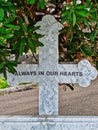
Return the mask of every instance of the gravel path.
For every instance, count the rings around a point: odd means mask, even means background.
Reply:
[[[92,82],[91,86],[86,88],[82,88],[77,85],[73,86],[75,87],[75,90],[73,91],[68,88],[67,89],[65,92],[62,85],[61,87],[60,85],[59,90],[59,114],[62,115],[83,115],[87,116],[90,115],[95,116],[97,115],[98,117],[98,77],[96,80]],[[38,88],[34,87],[33,89],[24,91],[18,92],[2,95],[0,97],[0,115],[31,115],[35,116],[38,115]]]

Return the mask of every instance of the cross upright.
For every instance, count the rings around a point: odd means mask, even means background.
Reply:
[[[11,85],[15,85],[19,83],[20,82],[38,82],[39,84],[39,115],[58,115],[59,111],[58,110],[58,83],[62,82],[67,83],[78,83],[84,87],[90,85],[90,81],[96,78],[97,76],[97,72],[95,68],[91,66],[91,64],[86,60],[80,61],[79,64],[58,64],[58,40],[59,30],[63,29],[62,28],[62,25],[52,16],[51,15],[47,15],[43,17],[42,21],[38,22],[35,26],[41,26],[40,28],[37,32],[44,35],[45,36],[39,39],[44,45],[44,47],[40,47],[39,54],[39,64],[37,65],[29,65],[31,64],[24,65],[20,65],[16,68],[18,72],[22,72],[22,76],[20,73],[18,73],[20,75],[13,75],[8,73],[8,80]],[[27,70],[28,71],[28,75],[23,75],[23,72]],[[37,73],[32,73],[35,72]]]

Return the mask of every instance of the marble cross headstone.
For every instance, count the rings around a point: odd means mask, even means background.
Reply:
[[[62,25],[58,22],[56,20],[53,16],[49,15],[47,15],[43,17],[42,21],[38,22],[35,26],[41,26],[41,27],[37,32],[42,34],[45,36],[39,40],[44,44],[44,47],[41,47],[39,53],[39,63],[38,65],[34,64],[30,65],[31,64],[24,65],[20,65],[15,69],[17,69],[17,73],[15,75],[11,74],[8,73],[8,78],[9,84],[14,85],[15,85],[21,82],[38,82],[39,84],[39,114],[42,115],[58,115],[58,83],[62,82],[65,83],[79,83],[80,86],[86,87],[90,85],[91,80],[94,80],[97,76],[97,71],[86,59],[82,60],[77,64],[58,64],[58,40],[59,30],[63,29],[62,28]]]

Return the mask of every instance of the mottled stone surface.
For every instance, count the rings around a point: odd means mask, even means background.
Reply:
[[[62,25],[58,22],[56,20],[53,16],[49,15],[47,15],[43,17],[42,21],[38,22],[35,26],[41,26],[41,27],[37,32],[42,34],[45,36],[39,40],[44,44],[44,47],[40,47],[39,56],[39,63],[38,65],[36,64],[19,65],[17,68],[17,72],[15,75],[9,74],[8,75],[8,80],[11,85],[15,85],[21,82],[38,82],[39,84],[39,114],[42,115],[58,115],[58,83],[62,82],[65,83],[80,83],[78,84],[86,88],[89,84],[90,85],[91,80],[95,79],[97,76],[97,72],[95,68],[91,66],[89,62],[86,60],[81,61],[77,64],[58,64],[58,40],[59,30],[63,29],[62,28]]]
[[[90,63],[90,62],[85,59],[83,60],[81,60],[78,64],[78,70],[82,72],[83,76],[78,78],[77,81],[78,82],[80,86],[86,87],[90,85],[92,80],[96,79],[96,78],[98,74],[98,73],[95,67],[93,67]]]
[[[96,117],[80,117],[82,118],[78,117],[68,117],[64,116],[52,117],[53,116],[49,117],[30,117],[26,116],[24,117],[0,117],[0,130],[98,130],[98,118]]]
[[[41,26],[40,30],[37,32],[45,35],[44,37],[39,40],[44,44],[44,47],[40,48],[39,55],[39,63],[40,69],[42,72],[43,70],[45,74],[44,76],[40,75],[39,76],[40,89],[39,90],[39,113],[43,115],[44,114],[54,115],[58,115],[58,80],[58,76],[53,75],[55,76],[49,74],[51,72],[57,71],[58,59],[58,40],[59,30],[63,29],[62,28],[62,25],[58,22],[57,22],[53,16],[49,15],[43,17],[42,21],[39,22],[35,25],[37,26]],[[47,72],[48,70],[48,73]]]

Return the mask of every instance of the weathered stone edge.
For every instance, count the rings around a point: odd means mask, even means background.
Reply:
[[[29,84],[23,85],[11,87],[3,89],[0,89],[0,95],[3,95],[4,94],[16,92],[28,90],[35,88],[38,86],[37,83],[33,83]]]
[[[66,123],[97,123],[98,125],[98,116],[40,116],[36,117],[30,116],[0,116],[0,122],[21,122],[19,123],[24,122],[30,122],[28,123],[33,122],[52,122],[63,123],[61,122]]]

